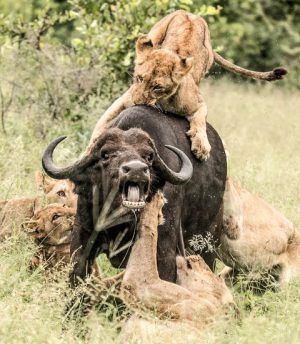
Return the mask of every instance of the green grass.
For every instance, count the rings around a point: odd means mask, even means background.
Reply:
[[[208,120],[213,124],[223,138],[230,153],[229,164],[229,174],[249,190],[261,196],[283,212],[300,229],[300,167],[300,122],[299,118],[300,92],[259,85],[232,84],[224,81],[204,82],[203,92],[209,108]],[[86,318],[78,318],[66,324],[64,313],[64,307],[71,294],[66,282],[66,270],[50,276],[41,269],[32,272],[28,271],[27,266],[34,247],[24,234],[16,234],[0,245],[0,341],[4,343],[111,343],[118,342],[118,319],[115,315],[113,322],[109,322],[108,316],[115,312],[111,309],[105,313],[94,311]],[[40,167],[40,159],[43,149],[51,139],[59,135],[66,134],[70,137],[60,149],[57,157],[60,162],[70,162],[83,150],[87,142],[92,126],[96,121],[96,112],[100,113],[102,105],[97,104],[98,110],[80,124],[83,133],[78,133],[76,125],[65,122],[54,122],[40,118],[36,120],[28,113],[23,114],[15,113],[13,107],[7,119],[7,135],[0,134],[0,179],[0,199],[33,195],[35,190],[33,172]],[[197,336],[190,335],[188,343],[300,343],[300,283],[297,281],[285,290],[278,292],[269,291],[262,295],[256,295],[249,291],[233,290],[234,296],[241,311],[241,321],[221,321],[214,327]],[[166,337],[169,343],[186,343],[186,339],[180,330],[167,337],[163,333],[151,338],[150,343],[166,342]],[[40,126],[46,127],[45,134],[40,134]],[[107,270],[107,263],[103,261],[102,266]]]

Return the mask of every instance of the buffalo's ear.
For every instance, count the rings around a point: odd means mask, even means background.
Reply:
[[[194,57],[183,57],[179,56],[180,60],[180,73],[181,71],[182,75],[186,75],[191,69],[193,67],[194,61]]]
[[[141,63],[152,50],[153,48],[153,43],[150,38],[146,35],[145,34],[141,36],[140,36],[137,41],[136,44],[136,51],[137,63]]]

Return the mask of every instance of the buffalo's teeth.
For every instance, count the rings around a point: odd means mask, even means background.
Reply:
[[[124,200],[123,203],[124,206],[129,208],[136,209],[143,208],[145,206],[145,202],[141,201],[142,202],[135,202]]]

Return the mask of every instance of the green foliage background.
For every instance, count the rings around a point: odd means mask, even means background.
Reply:
[[[270,85],[249,85],[245,79],[239,84],[221,80],[204,82],[202,90],[209,105],[209,119],[223,138],[230,153],[228,173],[245,187],[270,202],[294,222],[297,229],[300,225],[299,156],[299,124],[300,52],[300,1],[276,0],[180,0],[128,1],[76,0],[65,1],[43,0],[0,0],[0,191],[1,199],[35,195],[34,171],[40,168],[42,152],[50,140],[62,134],[69,136],[67,143],[61,146],[55,157],[58,164],[66,165],[79,156],[86,146],[96,120],[113,98],[117,98],[130,81],[134,52],[134,43],[139,34],[147,32],[154,23],[169,12],[180,8],[204,15],[209,24],[214,48],[225,57],[242,66],[265,71],[284,64],[290,71],[285,81]],[[0,337],[2,343],[118,343],[118,333],[123,320],[116,316],[118,309],[112,306],[106,313],[93,311],[88,318],[80,318],[66,325],[64,307],[70,295],[65,279],[67,271],[57,272],[52,278],[41,269],[28,271],[28,262],[36,249],[24,234],[16,232],[13,237],[0,244],[0,306],[3,311],[0,318]],[[278,293],[270,291],[263,295],[256,295],[244,287],[246,281],[242,280],[233,292],[241,313],[238,325],[235,321],[220,323],[200,336],[194,335],[190,343],[286,343],[298,344],[300,336],[299,281]],[[186,343],[187,339],[183,333],[161,334],[150,338],[150,343]],[[210,79],[223,77],[225,72],[219,68],[213,68]],[[100,264],[104,272],[110,271],[108,265]]]
[[[83,118],[90,118],[99,113],[129,85],[133,67],[135,41],[140,34],[147,32],[160,18],[177,9],[183,9],[204,16],[209,24],[214,49],[230,60],[244,67],[259,70],[269,70],[278,66],[286,66],[289,70],[289,74],[285,81],[277,84],[292,88],[300,88],[300,1],[270,0],[245,0],[241,1],[229,0],[156,0],[152,1],[138,0],[67,0],[18,0],[12,1],[0,0],[0,112],[3,132],[6,130],[8,113],[17,114],[27,113],[26,118],[29,127],[34,125],[37,133],[44,136],[50,120],[66,119],[83,133]],[[216,66],[211,69],[210,77],[218,78],[228,73]],[[231,78],[239,78],[229,73]]]
[[[229,0],[157,0],[153,1],[137,0],[111,0],[107,1],[97,0],[71,0],[67,1],[53,0],[49,1],[37,0],[26,1],[18,0],[11,2],[1,0],[0,5],[2,34],[1,41],[7,41],[8,37],[14,41],[21,39],[17,34],[39,29],[45,15],[50,27],[43,34],[43,42],[59,43],[74,49],[81,59],[81,63],[89,63],[98,57],[108,69],[110,82],[112,74],[116,82],[128,82],[134,56],[134,43],[139,34],[147,32],[155,22],[168,13],[177,9],[184,9],[205,16],[209,24],[214,47],[226,57],[243,66],[260,70],[265,70],[280,65],[288,66],[292,75],[289,79],[290,83],[299,87],[300,83],[299,76],[300,30],[300,1],[272,0],[245,0],[241,1]]]

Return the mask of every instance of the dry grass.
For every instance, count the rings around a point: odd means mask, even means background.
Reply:
[[[231,176],[251,191],[263,197],[279,209],[300,229],[300,169],[300,156],[299,152],[300,140],[300,122],[299,117],[300,93],[275,88],[271,86],[235,84],[219,81],[204,84],[204,94],[209,107],[209,120],[215,127],[225,141],[230,154],[229,168]],[[54,276],[47,276],[43,270],[38,270],[32,273],[27,270],[27,265],[34,248],[24,235],[16,234],[0,246],[0,333],[1,343],[110,343],[118,342],[118,319],[113,308],[107,310],[106,313],[92,312],[89,317],[65,323],[63,308],[69,293],[65,279],[67,273],[61,272]],[[234,295],[241,310],[241,323],[220,321],[218,325],[199,336],[190,335],[188,342],[193,343],[299,343],[300,339],[300,283],[296,282],[287,289],[277,293],[269,291],[261,296],[255,295],[250,291],[234,290]],[[24,114],[19,114],[19,124],[14,123],[15,113],[8,117],[7,127],[8,135],[0,134],[0,175],[1,181],[0,198],[31,195],[34,191],[33,171],[40,167],[40,156],[47,142],[58,135],[69,134],[71,138],[60,151],[59,161],[71,161],[85,146],[89,134],[88,130],[83,134],[76,133],[75,127],[66,122],[52,123],[48,121],[49,129],[44,137],[37,134],[34,123],[28,122]],[[149,343],[187,343],[183,333],[180,329],[172,335],[161,333],[149,339]],[[89,128],[96,118],[90,118],[80,127]],[[107,263],[101,264],[107,269]]]

